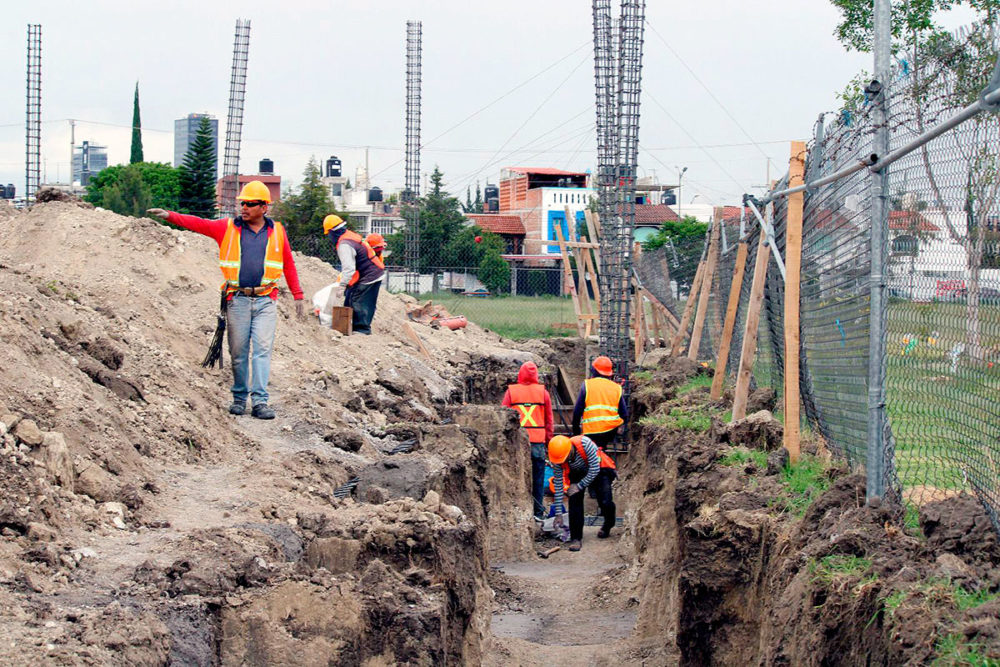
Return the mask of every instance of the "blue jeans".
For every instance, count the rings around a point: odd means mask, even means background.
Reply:
[[[253,405],[266,404],[269,398],[267,390],[276,325],[276,303],[270,296],[254,297],[237,294],[229,303],[227,311],[227,334],[234,379],[232,391],[234,402],[245,403],[249,394]]]
[[[533,508],[533,513],[535,517],[544,517],[544,488],[546,461],[545,447],[544,443],[531,444],[532,486]]]

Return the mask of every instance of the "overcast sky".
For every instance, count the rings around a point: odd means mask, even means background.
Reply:
[[[224,137],[235,19],[252,20],[240,172],[255,173],[260,158],[271,158],[285,185],[297,184],[308,158],[338,155],[352,180],[367,146],[373,183],[391,191],[403,185],[406,20],[423,21],[422,173],[441,166],[448,189],[464,200],[466,185],[496,181],[503,166],[544,166],[583,171],[595,165],[592,17],[590,0],[424,1],[246,1],[238,3],[178,1],[144,3],[97,0],[85,3],[54,0],[5,6],[0,43],[4,95],[0,99],[0,181],[24,188],[25,54],[27,23],[42,24],[42,139],[43,181],[67,180],[70,151],[69,118],[77,119],[76,140],[108,145],[109,164],[128,162],[133,91],[139,82],[145,159],[168,162],[173,158],[173,121],[191,112],[209,112],[220,119],[220,154]],[[791,139],[808,139],[819,113],[837,109],[837,93],[861,69],[871,70],[871,56],[846,52],[832,35],[838,15],[827,0],[647,0],[640,141],[639,173],[673,184],[684,166],[682,202],[733,203],[765,182],[770,157],[772,178],[786,170]],[[957,26],[968,17],[956,13],[947,23]]]

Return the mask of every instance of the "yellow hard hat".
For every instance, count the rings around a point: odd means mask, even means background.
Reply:
[[[345,224],[342,218],[335,214],[331,214],[324,217],[323,226],[324,234],[328,234],[333,229]]]
[[[253,180],[244,185],[236,200],[245,201],[262,201],[266,203],[272,203],[270,192],[265,184],[258,180]]]
[[[571,439],[563,435],[556,435],[548,442],[548,457],[551,462],[555,464],[561,464],[568,458],[572,445]]]

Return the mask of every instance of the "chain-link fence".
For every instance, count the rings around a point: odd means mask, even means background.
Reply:
[[[997,37],[987,26],[939,40],[898,66],[887,84],[889,152],[874,158],[888,162],[888,189],[883,197],[885,212],[880,219],[873,173],[860,165],[877,151],[876,88],[849,100],[832,121],[818,124],[806,161],[800,290],[800,388],[804,420],[835,454],[859,469],[871,461],[869,420],[879,411],[870,391],[872,363],[884,367],[885,440],[879,461],[883,493],[917,505],[969,491],[977,495],[1000,531],[1000,279],[1000,123],[997,113]],[[751,207],[719,223],[728,240],[721,245],[709,314],[710,334],[702,340],[700,358],[714,358],[735,266],[740,227],[749,250],[726,372],[732,382],[737,373],[756,258],[763,229]],[[754,371],[755,384],[782,391],[784,280],[777,261],[768,260]],[[786,197],[770,197],[760,212],[774,230],[771,251],[785,257]],[[873,267],[873,229],[880,224],[885,244],[874,249],[885,268],[881,278]],[[873,284],[884,286],[888,305],[872,314]],[[926,133],[948,121],[947,130],[930,140]],[[873,350],[885,349],[884,359],[870,357]],[[700,256],[701,249],[690,248],[688,259]],[[783,191],[788,185],[780,182],[771,192]]]

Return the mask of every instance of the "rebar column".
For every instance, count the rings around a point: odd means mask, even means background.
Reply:
[[[618,34],[617,93],[617,109],[618,161],[615,177],[615,197],[613,213],[610,220],[602,224],[602,273],[605,277],[606,294],[602,294],[600,344],[601,352],[613,360],[617,379],[622,382],[627,397],[629,390],[629,365],[631,338],[630,316],[633,237],[641,89],[641,78],[645,0],[622,0]]]
[[[407,21],[406,69],[406,110],[405,185],[402,200],[406,220],[405,233],[404,262],[406,272],[404,290],[413,294],[419,293],[420,228],[419,196],[420,180],[420,148],[422,23],[418,21]]]
[[[33,201],[40,185],[41,169],[40,147],[41,125],[41,24],[29,24],[27,32],[26,101],[26,145],[25,174],[25,199],[29,204]]]
[[[616,45],[611,14],[611,0],[594,0],[593,4],[596,111],[597,172],[595,178],[594,187],[598,194],[598,210],[602,223],[609,225],[615,216],[616,174],[618,161],[617,92]],[[601,293],[606,293],[604,266],[599,276]]]
[[[236,23],[229,95],[229,102],[222,174],[221,209],[222,214],[227,217],[234,217],[236,212],[235,199],[238,193],[238,178],[242,128],[244,111],[250,31],[250,20],[238,19]]]

